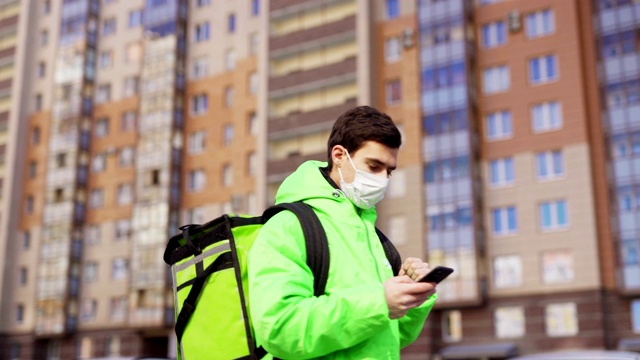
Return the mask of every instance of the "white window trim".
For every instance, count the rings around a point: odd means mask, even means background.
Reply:
[[[485,116],[486,136],[487,140],[492,141],[498,141],[513,138],[513,125],[511,116],[510,111],[504,110],[490,113]],[[490,127],[489,124],[493,116],[496,122],[497,134],[493,135],[489,132]],[[503,126],[505,115],[509,116],[509,121],[511,124],[511,130],[508,134],[505,130]]]
[[[492,95],[506,92],[510,89],[511,85],[510,78],[510,68],[506,65],[500,65],[496,66],[490,67],[484,69],[483,74],[483,86],[482,90],[484,95]],[[504,85],[504,87],[493,87],[489,88],[488,84],[493,84],[496,83],[500,85],[500,86]],[[494,80],[493,77],[497,81],[488,81],[490,80]]]
[[[565,230],[569,228],[570,224],[568,205],[567,201],[563,199],[559,200],[554,200],[541,202],[538,207],[539,211],[538,213],[540,217],[540,227],[543,232],[548,232],[560,230]],[[566,223],[562,225],[558,224],[558,202],[564,202]],[[548,204],[550,211],[551,224],[545,227],[543,223],[542,214],[542,210],[543,206]]]
[[[508,35],[507,28],[507,24],[502,20],[484,24],[482,27],[481,46],[486,49],[496,48],[507,44]],[[499,36],[498,27],[498,23],[502,23],[504,31],[504,42],[498,42],[498,34]],[[488,27],[489,39],[484,39],[485,29]]]
[[[505,206],[501,207],[491,208],[491,231],[494,236],[504,236],[513,235],[518,233],[517,212],[517,208],[514,206]],[[516,217],[516,226],[514,230],[510,230],[508,227],[508,209],[513,207],[515,211]],[[505,224],[504,229],[497,233],[494,228],[494,220],[493,218],[495,210],[499,210],[499,217],[500,215],[501,224]]]
[[[384,48],[385,52],[385,62],[388,64],[398,62],[401,58],[402,50],[402,46],[400,38],[396,36],[389,38],[385,40],[385,44]],[[397,50],[397,52],[393,52],[392,50]],[[392,43],[396,45],[391,46]]]
[[[515,183],[515,166],[514,162],[513,157],[507,157],[491,160],[488,163],[488,169],[489,173],[488,176],[491,187],[502,187],[512,185]],[[506,180],[507,168],[507,160],[511,160],[512,167],[511,171],[514,178],[510,180]],[[498,179],[494,182],[492,178],[493,171],[492,170],[493,163],[497,164],[498,170]]]
[[[547,151],[536,153],[535,158],[536,174],[538,181],[545,181],[563,179],[566,173],[565,169],[564,152],[556,150],[550,150],[552,151]],[[553,160],[553,153],[559,152],[562,160],[562,172],[557,174],[552,171],[554,171]],[[542,154],[544,157],[544,165],[547,170],[547,176],[540,176],[540,169],[539,167],[538,156]]]
[[[562,105],[560,101],[546,101],[548,102],[538,103],[533,105],[531,109],[531,123],[532,129],[534,133],[542,133],[551,131],[555,131],[563,128],[564,123],[563,114],[563,110]],[[542,128],[536,128],[536,108],[540,108],[542,115]],[[552,120],[554,116],[551,110],[552,108],[552,104],[556,104],[557,114],[555,114],[559,120],[557,124],[552,124]]]
[[[529,59],[529,83],[532,85],[540,85],[558,81],[560,76],[559,75],[558,57],[554,54],[549,54]],[[555,77],[549,77],[548,73],[547,64],[547,58],[551,57],[554,58],[554,63],[555,67],[554,71],[555,73]],[[533,77],[532,62],[537,59],[540,67],[539,71],[541,76],[539,80],[534,80]]]
[[[531,13],[529,13],[525,18],[525,34],[528,39],[536,39],[541,37],[548,36],[554,34],[556,29],[555,22],[555,14],[553,9],[545,9]],[[544,12],[549,12],[550,16],[551,29],[545,33],[544,24]],[[533,19],[534,29],[530,29],[529,25],[532,23],[528,20],[532,18]],[[532,31],[535,30],[535,33]]]

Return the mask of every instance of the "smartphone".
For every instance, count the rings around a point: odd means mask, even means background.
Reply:
[[[442,266],[437,266],[433,269],[418,282],[422,282],[439,283],[455,271],[451,268]]]

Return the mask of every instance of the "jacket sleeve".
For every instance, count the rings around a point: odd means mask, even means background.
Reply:
[[[285,210],[275,216],[264,225],[250,251],[248,268],[249,292],[251,319],[258,344],[263,346],[273,356],[281,358],[313,358],[351,347],[371,337],[389,325],[390,321],[382,284],[376,283],[336,290],[329,295],[313,296],[313,276],[306,263],[306,249],[301,227],[295,215]]]
[[[408,346],[418,338],[424,326],[425,321],[435,303],[438,294],[434,294],[421,305],[419,307],[409,310],[406,315],[399,319],[400,343],[401,348]]]

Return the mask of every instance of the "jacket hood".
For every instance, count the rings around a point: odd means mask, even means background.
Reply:
[[[303,201],[320,198],[333,199],[343,196],[339,190],[334,188],[323,176],[321,169],[328,166],[328,162],[312,161],[307,161],[300,165],[297,170],[287,177],[283,182],[278,190],[276,197],[276,203]]]

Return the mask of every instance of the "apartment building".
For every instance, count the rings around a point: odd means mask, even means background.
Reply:
[[[0,359],[62,359],[125,355],[175,356],[172,293],[162,255],[167,238],[183,223],[202,223],[225,212],[258,213],[271,204],[282,180],[306,159],[326,160],[326,141],[335,118],[354,105],[371,104],[391,115],[403,133],[402,149],[384,202],[379,207],[378,226],[393,240],[403,256],[421,256],[433,264],[455,267],[456,272],[439,286],[439,300],[418,341],[403,351],[403,358],[495,358],[567,347],[640,349],[640,276],[635,165],[640,75],[640,4],[630,0],[415,0],[262,0],[240,1],[188,0],[92,0],[23,2],[0,0],[0,150],[1,190],[0,227],[3,273],[0,308]]]

